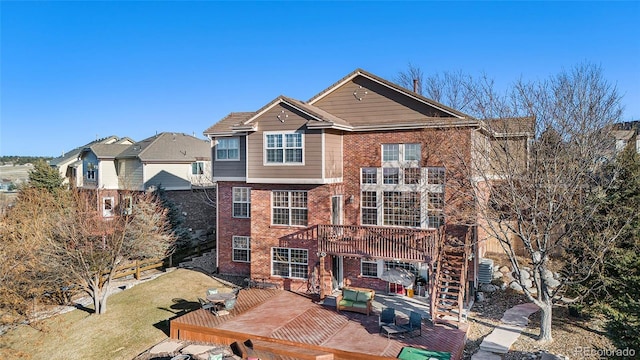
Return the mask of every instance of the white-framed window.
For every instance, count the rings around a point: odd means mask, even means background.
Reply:
[[[103,217],[113,217],[114,213],[114,198],[112,197],[103,197],[102,200],[102,211]]]
[[[272,250],[272,276],[279,276],[289,278],[296,278],[305,279],[307,278],[308,260],[308,250],[304,249],[274,247]]]
[[[126,195],[122,197],[121,204],[122,214],[125,215],[130,215],[132,214],[133,204],[133,197],[130,195]]]
[[[303,133],[299,132],[279,133],[271,133],[265,132],[264,137],[264,144],[265,156],[264,160],[265,164],[294,164],[299,165],[304,163],[303,158]]]
[[[374,259],[368,259],[365,258],[361,259],[361,275],[364,277],[378,277],[378,262]]]
[[[245,187],[235,187],[232,189],[233,203],[233,212],[232,216],[236,218],[249,218],[251,213],[251,188]]]
[[[90,162],[87,165],[86,179],[88,180],[95,181],[96,179],[96,165]]]
[[[421,144],[417,143],[409,143],[405,144],[382,144],[382,164],[399,164],[408,165],[412,164],[418,166],[421,159]]]
[[[428,173],[427,182],[428,184],[437,185],[444,185],[445,183],[445,168],[441,167],[431,167],[427,168]]]
[[[246,236],[235,236],[235,234],[232,238],[232,260],[235,262],[251,262],[250,253],[250,237]]]
[[[378,212],[377,191],[363,191],[361,197],[362,225],[378,225]]]
[[[362,168],[361,171],[361,184],[377,184],[378,180],[377,179],[377,168]]]
[[[238,137],[230,137],[228,138],[220,138],[217,140],[216,153],[216,160],[239,160],[240,156],[240,143]]]
[[[400,180],[400,169],[398,168],[383,168],[383,184],[399,184]]]
[[[421,212],[420,195],[418,192],[404,191],[383,191],[383,225],[388,226],[420,227],[421,221]]]
[[[412,227],[421,228],[437,228],[444,224],[445,184],[445,167],[427,167],[423,168],[411,166],[403,167],[361,168],[361,225],[368,225]],[[394,148],[387,149],[390,154],[394,154]],[[411,152],[416,154],[419,150],[415,147]],[[400,145],[399,149],[404,149]]]
[[[204,173],[204,162],[197,161],[199,162],[193,162],[191,165],[191,174],[194,175],[203,175]]]
[[[306,226],[308,221],[307,196],[307,191],[272,191],[272,225],[278,225],[301,226]]]

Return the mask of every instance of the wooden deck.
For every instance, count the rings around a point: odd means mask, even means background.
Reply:
[[[462,324],[461,328],[440,324],[433,326],[423,323],[422,335],[411,338],[388,339],[379,333],[377,313],[367,316],[363,314],[348,312],[336,312],[335,308],[317,304],[307,297],[284,290],[268,289],[244,289],[239,292],[236,305],[229,315],[215,316],[207,310],[198,309],[170,321],[170,337],[177,339],[230,345],[235,342],[243,342],[249,339],[262,344],[266,342],[276,344],[274,348],[289,349],[300,349],[300,357],[292,358],[313,358],[301,355],[311,352],[322,354],[332,354],[334,359],[395,359],[404,346],[408,346],[452,353],[451,359],[461,359],[466,338],[467,324]],[[293,357],[282,355],[270,358],[287,359]]]

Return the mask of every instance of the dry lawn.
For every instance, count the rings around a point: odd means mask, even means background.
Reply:
[[[108,297],[107,313],[99,316],[91,315],[89,310],[76,310],[44,320],[32,326],[21,326],[8,332],[0,338],[0,359],[45,359],[49,360],[62,359],[68,360],[79,359],[131,359],[157,343],[167,338],[169,319],[183,312],[199,308],[198,297],[204,297],[206,289],[225,286],[212,278],[199,272],[185,269],[179,269],[154,279]]]

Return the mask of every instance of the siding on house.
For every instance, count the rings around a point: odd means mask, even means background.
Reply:
[[[119,172],[118,177],[120,188],[124,190],[139,191],[144,190],[143,183],[143,168],[142,164],[139,160],[134,158],[133,159],[125,159],[119,160]]]
[[[98,180],[99,178],[98,185],[99,187],[105,189],[118,189],[119,182],[118,177],[116,171],[115,162],[112,158],[107,160],[101,160],[99,163]]]
[[[191,173],[191,164],[182,163],[182,164],[153,163],[144,165],[144,185],[145,189],[153,186],[157,187],[161,187],[167,190],[183,190],[191,188],[191,183],[188,179]]]
[[[324,178],[330,181],[335,181],[333,180],[342,181],[343,173],[343,148],[342,133],[337,131],[329,129],[324,131]]]
[[[244,180],[246,177],[246,136],[239,136],[240,154],[240,159],[236,161],[224,160],[222,161],[216,160],[216,153],[217,145],[213,145],[211,156],[213,163],[213,177],[214,181],[239,180]],[[214,142],[215,144],[215,137]]]
[[[247,181],[258,183],[274,183],[294,180],[298,183],[302,182],[313,183],[322,183],[322,130],[309,130],[305,127],[308,121],[316,121],[307,116],[284,104],[279,104],[263,114],[254,121],[258,123],[258,130],[247,136],[247,152],[248,162]],[[290,131],[299,131],[303,133],[303,165],[294,164],[272,165],[265,165],[265,159],[264,142],[265,132],[287,132]],[[286,117],[283,122],[279,120],[278,115],[282,115],[282,111],[285,111]]]
[[[356,77],[328,95],[312,104],[336,116],[345,120],[355,127],[374,124],[401,124],[405,122],[413,122],[417,119],[428,117],[451,117],[451,115],[408,97],[380,84],[363,77]]]

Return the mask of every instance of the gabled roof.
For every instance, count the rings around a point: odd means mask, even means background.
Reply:
[[[307,103],[311,105],[328,95],[346,83],[359,76],[365,77],[366,78],[407,96],[451,115],[451,117],[474,119],[470,115],[466,114],[435,101],[427,98],[419,94],[404,88],[396,84],[379,77],[362,69],[357,69],[336,82],[310,99]]]
[[[114,159],[123,152],[127,150],[132,145],[124,144],[95,144],[85,149],[89,149],[100,159]]]
[[[254,114],[254,112],[233,112],[228,115],[213,125],[203,132],[204,136],[213,135],[221,136],[226,135],[234,135],[233,129],[232,131],[233,126],[237,125],[243,122]]]
[[[81,153],[84,149],[96,144],[100,144],[116,142],[120,140],[117,136],[113,135],[107,137],[96,140],[82,146],[73,149],[67,152],[60,156],[49,161],[50,166],[57,166],[68,161],[73,161],[78,158]],[[122,138],[130,140],[133,144],[134,141],[128,138]]]
[[[285,104],[311,117],[311,118],[327,125],[337,124],[344,127],[348,128],[352,127],[347,122],[319,108],[288,97],[283,96],[281,95],[257,111],[251,116],[240,123],[232,127],[234,130],[249,130],[253,125],[249,125],[262,115],[276,106],[280,104]]]
[[[192,162],[198,160],[211,160],[211,150],[209,141],[197,138],[186,134],[177,133],[164,132],[129,146],[130,147],[118,157],[130,157],[137,156],[141,161],[148,162]]]
[[[427,126],[479,126],[479,121],[471,116],[442,104],[360,69],[357,69],[341,79],[306,102],[283,96],[279,96],[255,112],[245,112],[231,113],[203,132],[208,136],[231,136],[235,134],[248,132],[256,130],[255,120],[268,111],[280,104],[284,104],[306,114],[316,122],[307,122],[307,127],[314,129],[321,128],[332,128],[350,131],[389,130],[405,128],[421,128]],[[439,117],[418,116],[414,119],[407,119],[402,124],[392,119],[386,121],[378,119],[373,123],[366,122],[352,123],[326,111],[314,104],[321,99],[335,91],[343,85],[359,76],[381,85],[401,95],[417,101],[448,115]]]

